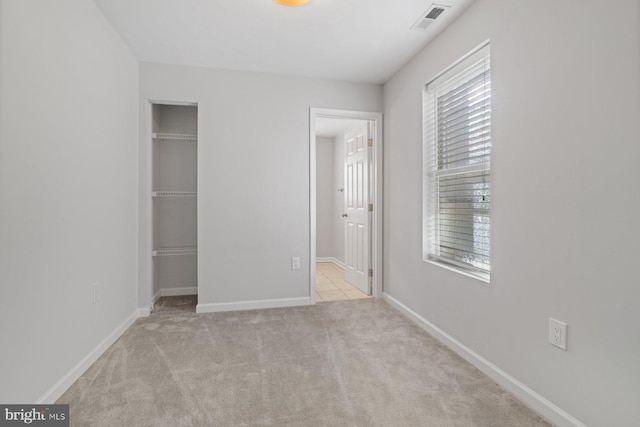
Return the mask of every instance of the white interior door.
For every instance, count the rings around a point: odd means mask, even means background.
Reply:
[[[363,122],[362,126],[345,135],[345,206],[346,210],[345,245],[345,280],[357,287],[363,292],[370,295],[369,278],[369,234],[368,151],[368,140],[367,123]]]

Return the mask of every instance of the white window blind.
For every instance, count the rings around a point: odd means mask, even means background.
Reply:
[[[491,148],[491,93],[489,48],[488,44],[453,66],[427,85],[424,94],[424,184],[424,259],[446,263],[488,279],[490,272],[490,220],[491,186],[490,158]]]

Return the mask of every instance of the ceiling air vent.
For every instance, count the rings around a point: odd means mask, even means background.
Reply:
[[[451,7],[446,5],[432,4],[420,17],[410,28],[414,30],[424,31],[430,25],[444,12]]]

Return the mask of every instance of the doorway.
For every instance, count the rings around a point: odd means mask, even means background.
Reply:
[[[146,240],[146,275],[148,286],[146,292],[152,313],[155,309],[175,307],[188,308],[194,312],[198,293],[197,280],[197,205],[198,103],[148,100],[147,109],[146,184],[147,195],[146,206],[147,233]]]
[[[382,115],[378,113],[310,108],[310,119],[310,296],[311,302],[342,299],[353,299],[382,295],[382,137]]]

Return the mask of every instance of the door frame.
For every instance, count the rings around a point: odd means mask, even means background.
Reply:
[[[316,230],[316,186],[317,182],[316,165],[316,118],[357,119],[373,122],[373,148],[370,154],[371,160],[370,183],[371,191],[369,203],[373,203],[373,210],[370,223],[371,234],[370,243],[372,256],[370,266],[373,272],[372,296],[377,297],[382,297],[383,287],[383,130],[383,113],[373,112],[310,107],[309,115],[309,126],[310,130],[309,147],[310,188],[310,200],[309,204],[310,210],[309,220],[310,243],[309,288],[311,305],[316,303],[316,245],[317,241]]]

